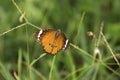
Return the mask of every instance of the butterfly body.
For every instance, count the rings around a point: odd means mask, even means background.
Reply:
[[[55,55],[58,51],[67,49],[69,46],[69,41],[68,40],[63,33],[59,30],[45,29],[46,30],[41,30],[34,33],[34,37],[42,46],[45,52],[51,54]]]

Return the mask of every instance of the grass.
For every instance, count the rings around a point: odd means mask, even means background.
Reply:
[[[117,10],[119,6],[117,0],[112,2],[113,1],[105,1],[97,2],[86,0],[85,3],[81,0],[59,1],[55,0],[51,1],[47,0],[33,1],[35,0],[27,1],[17,1],[13,0],[10,2],[3,2],[2,7],[0,5],[0,12],[4,13],[2,8],[3,6],[5,10],[7,5],[12,10],[14,11],[9,13],[9,9],[5,16],[4,15],[0,17],[4,19],[0,21],[0,48],[1,46],[0,53],[0,80],[89,80],[116,80],[120,78],[120,53],[119,55],[120,48],[118,44],[120,39],[118,34],[119,30],[115,30],[116,32],[107,32],[109,28],[114,29],[109,27],[109,23],[115,25],[120,26],[117,21],[114,17],[119,16]],[[61,29],[62,32],[66,34],[67,38],[69,38],[70,42],[70,48],[65,51],[60,51],[56,56],[52,56],[43,52],[40,45],[33,40],[33,34],[35,30],[45,29],[43,28]],[[90,40],[86,35],[88,31],[92,31],[96,37]],[[109,14],[106,12],[112,12],[111,7],[111,2],[113,7],[113,13]],[[110,15],[112,15],[113,19],[114,20],[108,21]],[[106,16],[102,23],[101,21],[101,16]],[[112,39],[114,36],[109,36],[115,34],[115,38],[112,42]],[[101,6],[105,8],[101,10]],[[4,17],[8,16],[8,20]],[[6,5],[6,3],[10,3],[11,4]],[[99,13],[105,13],[104,15]],[[99,51],[94,51],[97,49]],[[107,17],[105,14],[108,14]],[[114,50],[117,48],[117,51]],[[106,9],[106,11],[103,10]]]

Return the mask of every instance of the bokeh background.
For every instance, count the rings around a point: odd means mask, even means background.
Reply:
[[[103,32],[107,40],[113,51],[114,52],[119,55],[118,56],[117,58],[120,62],[120,34],[120,0],[64,0],[15,0],[16,3],[22,11],[25,16],[28,20],[31,23],[37,26],[41,29],[56,29],[54,30],[60,29],[66,36],[70,41],[70,43],[72,43],[88,53],[93,56],[95,46],[94,45],[94,40],[90,40],[87,35],[87,31],[93,31],[97,39],[99,32],[100,34],[100,26],[102,21],[104,21],[104,25]],[[20,22],[21,14],[14,4],[13,4],[12,0],[0,0],[0,56],[0,80],[14,80],[13,72],[18,72],[18,61],[22,61],[21,68],[20,73],[21,71],[21,80],[48,80],[48,78],[52,62],[53,56],[49,55],[47,55],[43,57],[33,65],[32,70],[29,70],[27,66],[25,65],[31,62],[35,59],[39,57],[39,55],[43,54],[44,52],[41,46],[35,41],[33,37],[33,33],[38,29],[34,27],[31,25],[26,25],[14,30],[12,30],[11,29],[25,23],[25,20],[21,21]],[[54,64],[53,75],[51,80],[119,80],[120,78],[120,66],[118,66],[113,57],[110,51],[107,47],[102,38],[99,47],[102,56],[102,60],[109,58],[111,60],[103,61],[106,65],[102,65],[101,63],[94,62],[92,58],[84,54],[76,48],[72,47],[72,46],[68,49],[65,51],[60,51],[56,56],[55,62]],[[22,60],[18,60],[19,54],[23,55],[22,56]],[[107,64],[107,62],[111,62],[112,64],[114,61],[114,64],[110,65]],[[9,29],[10,30],[12,31],[6,33]],[[2,35],[5,31],[6,34]]]

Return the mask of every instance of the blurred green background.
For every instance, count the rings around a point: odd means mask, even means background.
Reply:
[[[110,45],[113,50],[113,52],[115,52],[119,54],[120,50],[120,34],[119,36],[120,30],[120,0],[65,0],[15,0],[15,1],[25,15],[29,22],[41,28],[42,29],[61,29],[61,30],[66,36],[70,41],[70,42],[79,47],[87,52],[91,55],[93,55],[94,50],[95,46],[94,45],[94,41],[89,39],[87,36],[87,32],[90,31],[94,32],[97,38],[99,33],[101,21],[104,21],[104,27],[103,32]],[[40,45],[35,41],[33,37],[33,33],[38,29],[30,25],[26,25],[19,28],[11,31],[3,35],[2,34],[7,31],[13,29],[13,28],[22,24],[26,22],[25,21],[24,19],[23,22],[20,22],[20,18],[21,14],[20,13],[13,3],[12,0],[0,0],[0,55],[0,80],[14,80],[13,76],[11,72],[14,71],[18,71],[18,54],[22,54],[21,74],[21,80],[48,80],[48,78],[51,66],[51,62],[53,58],[53,56],[49,55],[47,55],[43,57],[33,65],[33,70],[29,70],[25,64],[27,64],[35,59],[40,55],[44,53]],[[94,63],[93,60],[89,56],[85,55],[74,47],[71,47],[65,51],[60,51],[56,56],[53,72],[53,75],[51,80],[119,80],[120,78],[120,68],[117,64],[111,66],[107,65],[107,62],[104,63],[113,70],[115,71],[108,70],[107,67],[99,63]],[[103,60],[112,56],[110,52],[102,40],[101,41],[100,45],[100,50],[102,57]],[[114,59],[111,61],[115,62]],[[117,58],[120,60],[120,57]]]

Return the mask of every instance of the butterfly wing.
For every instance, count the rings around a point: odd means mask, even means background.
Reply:
[[[53,48],[52,53],[53,54],[55,54],[62,49],[65,43],[65,39],[66,39],[64,35],[65,34],[59,33],[61,34],[57,37],[59,38],[56,38],[55,42],[54,42],[56,47]]]
[[[50,53],[51,53],[53,47],[51,45],[53,44],[55,37],[56,31],[52,30],[46,30],[44,34],[41,35],[41,44],[43,47],[45,51],[45,52]]]

